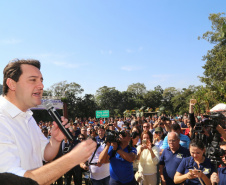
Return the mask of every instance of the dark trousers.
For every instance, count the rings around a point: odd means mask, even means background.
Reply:
[[[66,185],[71,185],[72,176],[73,176],[74,182],[75,185],[82,185],[82,173],[81,169],[79,165],[76,166],[64,175],[65,176],[64,183]]]
[[[135,177],[131,182],[126,183],[122,183],[113,179],[114,178],[110,178],[109,185],[136,185]]]
[[[91,180],[93,185],[109,185],[110,176],[107,177],[103,179],[98,180],[92,179]]]

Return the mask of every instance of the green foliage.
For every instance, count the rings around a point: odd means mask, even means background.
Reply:
[[[96,91],[96,96],[95,96],[97,103],[98,106],[103,110],[109,110],[110,114],[110,116],[114,116],[114,109],[118,109],[121,98],[121,92],[115,89],[115,87],[110,87],[104,86],[100,88]]]
[[[212,31],[207,31],[207,32],[203,34],[202,38],[212,43],[216,44],[211,51],[210,49],[204,57],[203,55],[203,61],[206,61],[205,65],[203,66],[204,70],[204,76],[200,77],[201,81],[205,83],[210,90],[211,91],[215,92],[216,97],[215,97],[218,102],[226,102],[226,37],[225,33],[226,17],[222,17],[222,15],[226,15],[223,13],[220,13],[216,14],[210,14],[209,18],[212,22]]]
[[[177,90],[177,91],[174,96],[173,96],[171,100],[173,108],[173,112],[181,115],[182,114],[186,113],[187,111],[188,113],[188,110],[190,99],[194,98],[193,97],[194,92],[195,92],[197,87],[193,86],[189,86],[186,90],[186,88],[184,88],[181,90]]]
[[[154,111],[157,108],[159,108],[162,102],[161,100],[163,99],[163,89],[160,87],[162,86],[158,86],[153,89],[155,90],[151,90],[147,92],[144,96],[144,105],[147,107],[151,107]]]
[[[76,103],[74,107],[73,106],[74,114],[73,112],[71,116],[73,120],[73,116],[76,117],[74,116],[81,117],[95,117],[95,111],[98,110],[98,107],[95,101],[94,95],[88,94],[84,94],[86,95],[82,98],[78,98]]]
[[[133,84],[128,86],[127,91],[127,92],[131,92],[132,93],[136,96],[142,96],[146,93],[147,89],[146,91],[146,86],[142,83],[133,83]]]
[[[3,92],[3,85],[0,84],[0,96]]]
[[[47,92],[53,96],[57,97],[58,98],[72,96],[77,96],[77,95],[82,93],[84,91],[79,84],[78,84],[74,82],[68,84],[67,81],[61,81],[63,82],[56,83],[51,86],[50,89],[47,90]]]
[[[198,113],[203,113],[207,111],[212,107],[218,102],[215,98],[216,97],[216,93],[212,91],[209,88],[201,86],[198,86],[196,89],[196,90],[193,96],[197,101],[197,102],[195,106],[195,112]]]

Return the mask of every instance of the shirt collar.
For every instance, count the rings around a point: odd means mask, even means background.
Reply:
[[[29,116],[27,117],[31,117],[33,114],[33,112],[29,109],[25,112],[21,111],[18,107],[13,104],[5,98],[2,96],[0,96],[1,105],[8,114],[13,118],[14,118],[20,114],[21,116],[25,117]]]

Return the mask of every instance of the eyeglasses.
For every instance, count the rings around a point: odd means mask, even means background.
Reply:
[[[149,128],[151,126],[143,126],[143,128]]]
[[[168,140],[169,143],[173,143],[177,141],[178,140]]]
[[[80,140],[85,140],[85,138],[77,138]]]

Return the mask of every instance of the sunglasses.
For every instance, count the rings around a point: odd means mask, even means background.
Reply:
[[[79,140],[85,140],[85,138],[79,138]]]
[[[159,131],[155,132],[155,134],[161,134],[163,132],[157,132]]]
[[[151,126],[143,126],[143,128],[149,128]]]

